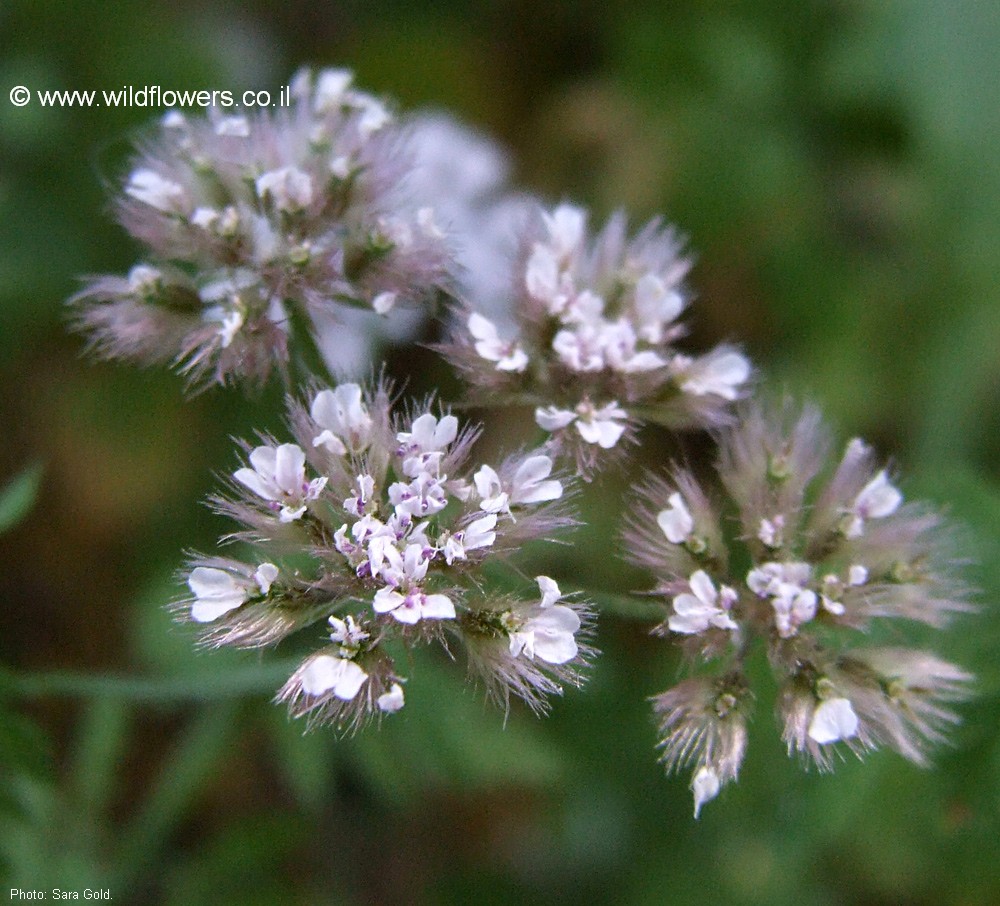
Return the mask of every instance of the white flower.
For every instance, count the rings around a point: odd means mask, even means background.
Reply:
[[[334,390],[322,390],[314,398],[310,412],[313,420],[323,431],[313,439],[313,446],[322,446],[332,453],[342,455],[348,451],[357,454],[367,448],[371,440],[373,422],[363,402],[361,387],[356,384],[342,384]]]
[[[808,729],[808,737],[820,744],[826,744],[855,737],[859,726],[859,720],[849,700],[841,697],[824,700],[815,710]]]
[[[596,409],[587,400],[577,405],[576,410],[577,417],[576,428],[585,442],[598,445],[603,449],[609,449],[615,446],[627,427],[623,422],[629,414],[614,401]]]
[[[672,631],[684,634],[694,634],[702,632],[711,627],[732,630],[739,628],[728,613],[738,597],[734,590],[724,585],[717,591],[710,577],[701,569],[691,575],[689,582],[690,591],[675,596],[673,600],[674,614],[668,619],[668,626]]]
[[[708,766],[703,766],[694,775],[691,787],[694,797],[694,819],[698,818],[703,805],[717,796],[721,786],[720,779],[715,769]]]
[[[239,607],[248,600],[252,592],[256,592],[249,581],[224,570],[212,567],[195,567],[188,578],[188,585],[196,598],[191,607],[191,617],[197,622],[211,622],[228,612]],[[278,574],[278,569],[274,564],[266,563],[260,565],[253,576],[261,594],[267,594],[271,585]]]
[[[392,121],[392,117],[382,102],[371,96],[365,95],[360,97],[361,101],[360,108],[362,113],[358,126],[358,130],[363,139],[367,139]]]
[[[664,340],[664,326],[674,321],[682,311],[683,301],[679,293],[666,287],[660,277],[653,273],[646,273],[636,284],[634,298],[635,315],[638,336],[649,343],[658,344]]]
[[[385,713],[393,713],[398,711],[405,705],[404,695],[402,687],[399,683],[393,683],[389,691],[378,696],[377,701],[377,705],[380,710]]]
[[[527,458],[517,469],[512,478],[509,490],[505,490],[496,472],[488,465],[482,466],[473,477],[477,491],[481,499],[480,508],[487,512],[508,512],[511,505],[538,503],[557,499],[562,496],[563,489],[561,481],[547,478],[551,473],[553,463],[550,457],[543,455],[536,455]]]
[[[538,407],[535,412],[536,423],[545,430],[550,431],[554,431],[562,429],[572,423],[576,418],[576,413],[571,410],[560,409],[554,406]]]
[[[265,562],[258,567],[254,574],[254,578],[258,585],[262,594],[266,595],[269,591],[271,586],[276,579],[279,573],[278,567],[274,563]]]
[[[603,449],[613,448],[625,431],[626,426],[623,422],[629,414],[614,401],[596,409],[588,400],[584,400],[573,410],[566,410],[551,406],[537,408],[535,412],[536,423],[545,430],[553,431],[562,429],[575,422],[577,430],[585,442],[599,445]]]
[[[848,581],[851,586],[860,586],[867,582],[869,574],[868,570],[864,565],[854,564],[849,567],[848,576]]]
[[[244,137],[248,137],[250,133],[249,121],[243,116],[229,116],[220,118],[215,125],[215,134],[219,136]]]
[[[132,172],[124,192],[137,200],[165,213],[180,213],[186,205],[186,196],[183,187],[179,184],[163,177],[151,169],[143,168]]]
[[[162,272],[156,268],[145,264],[141,264],[133,267],[128,274],[129,290],[138,295],[147,295],[154,292],[159,288],[162,278]]]
[[[500,340],[495,323],[477,313],[472,313],[468,320],[468,328],[475,341],[475,350],[483,359],[496,362],[496,370],[521,373],[526,369],[529,359],[523,349],[515,341],[507,342]]]
[[[601,338],[591,326],[582,326],[574,330],[563,329],[557,332],[552,342],[552,348],[564,365],[571,370],[584,373],[601,371],[605,366]]]
[[[408,477],[416,477],[422,472],[429,470],[436,472],[445,450],[457,437],[458,429],[458,419],[454,416],[448,414],[439,420],[429,412],[420,416],[413,421],[409,432],[398,432],[397,439],[401,445],[400,454],[403,458],[402,470]]]
[[[511,481],[509,500],[512,505],[546,502],[560,498],[563,492],[562,483],[558,480],[549,478],[553,465],[552,459],[545,455],[539,454],[527,458],[516,470]]]
[[[351,514],[358,517],[364,517],[367,505],[371,500],[374,493],[375,482],[373,476],[367,474],[357,475],[355,483],[357,493],[347,498],[343,502],[344,509]]]
[[[328,619],[332,630],[330,634],[331,640],[338,642],[349,648],[356,647],[363,641],[369,638],[369,634],[358,627],[353,617],[349,614],[345,621],[333,616]]]
[[[316,113],[322,115],[336,112],[344,102],[346,93],[353,80],[353,74],[350,70],[329,68],[320,71],[317,77],[313,103],[313,108]]]
[[[360,666],[349,659],[322,654],[312,658],[301,671],[301,685],[303,692],[309,695],[321,695],[331,690],[336,697],[345,701],[353,700],[368,676]]]
[[[763,518],[760,523],[757,535],[758,539],[766,546],[773,549],[781,548],[783,541],[783,533],[785,522],[783,514],[778,514],[772,519]]]
[[[497,517],[495,513],[491,513],[472,522],[463,530],[457,532],[447,538],[444,547],[445,560],[450,565],[456,560],[465,560],[467,551],[492,546],[495,541]]]
[[[657,523],[670,543],[679,544],[686,542],[690,537],[694,528],[694,521],[680,493],[676,492],[669,496],[668,501],[669,507],[661,511],[657,517]]]
[[[565,259],[575,254],[581,245],[584,237],[587,215],[583,208],[561,203],[551,214],[543,212],[543,218],[549,234],[549,244],[558,259]]]
[[[235,479],[263,499],[271,502],[279,511],[280,522],[291,522],[301,517],[306,512],[306,502],[315,499],[326,485],[327,477],[314,479],[307,483],[305,479],[305,454],[296,444],[284,444],[278,447],[261,446],[254,449],[248,457],[252,468],[241,468],[234,473]]]
[[[553,604],[561,596],[557,585],[550,577],[540,576],[536,578],[542,597],[541,602],[531,608],[523,621],[509,636],[509,649],[512,656],[516,657],[522,654],[529,659],[538,658],[552,664],[564,664],[576,657],[579,648],[573,635],[580,629],[581,622],[577,613],[567,606]]]
[[[775,624],[781,638],[788,638],[796,634],[799,626],[815,617],[819,599],[814,591],[805,587],[811,578],[812,568],[807,562],[769,562],[749,571],[747,578],[747,586],[761,598],[770,598],[775,614]]]
[[[293,213],[303,210],[312,203],[314,195],[312,179],[309,174],[290,166],[266,172],[256,179],[255,184],[258,197],[262,200],[270,199],[278,210]]]
[[[882,470],[859,492],[852,506],[845,531],[846,538],[856,538],[862,536],[865,519],[883,518],[896,512],[903,500],[902,493],[889,482],[886,472]]]
[[[231,344],[236,334],[243,326],[245,319],[242,309],[238,307],[231,310],[223,316],[219,334],[221,341],[221,348],[228,348]]]
[[[737,399],[740,388],[748,379],[752,370],[748,361],[741,353],[730,350],[717,350],[692,360],[689,356],[676,355],[671,365],[678,377],[679,384],[682,390],[695,396],[715,395],[729,401]]]
[[[456,615],[453,603],[445,594],[425,594],[419,584],[426,575],[429,562],[424,556],[422,544],[409,544],[402,556],[394,546],[386,544],[383,551],[386,563],[381,570],[381,578],[389,584],[375,593],[373,604],[374,610],[379,613],[390,613],[397,621],[412,625],[423,619],[453,619]]]
[[[420,518],[433,515],[445,509],[448,502],[445,488],[438,478],[426,472],[421,472],[410,483],[396,482],[389,487],[388,496],[397,514]]]
[[[384,316],[388,314],[395,306],[397,299],[397,293],[388,291],[377,294],[372,301],[372,307],[377,314]]]
[[[552,605],[562,597],[558,584],[548,576],[540,575],[535,578],[542,596],[539,606],[542,608],[546,608]]]

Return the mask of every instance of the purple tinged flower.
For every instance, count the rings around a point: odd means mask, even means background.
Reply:
[[[258,496],[272,503],[279,512],[280,522],[291,522],[300,518],[306,511],[308,502],[317,498],[327,483],[327,477],[320,477],[307,482],[305,478],[305,455],[301,448],[294,444],[284,444],[277,447],[267,446],[256,447],[250,454],[249,459],[252,468],[241,468],[234,473],[234,478]]]
[[[253,581],[219,568],[201,566],[193,569],[186,582],[196,598],[191,607],[191,617],[197,622],[211,622],[243,605],[252,595],[266,595],[278,574],[278,569],[273,563],[265,563],[260,565],[253,575]]]
[[[578,646],[575,637],[581,626],[580,616],[571,608],[553,603],[561,597],[558,587],[549,577],[540,576],[536,578],[542,595],[542,601],[521,617],[517,626],[509,635],[509,649],[512,656],[517,657],[522,655],[530,660],[537,657],[546,662],[558,665],[567,663],[577,656]]]
[[[710,628],[734,630],[739,628],[730,615],[730,611],[738,596],[734,590],[724,585],[717,590],[711,579],[705,571],[699,570],[691,575],[689,582],[690,591],[675,596],[673,600],[674,614],[669,617],[668,626],[672,631],[683,634],[695,634],[703,632]]]

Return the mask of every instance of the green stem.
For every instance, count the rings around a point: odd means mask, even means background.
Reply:
[[[144,704],[173,704],[197,702],[210,702],[272,693],[300,664],[300,659],[287,659],[263,664],[257,664],[197,675],[155,678],[71,673],[67,672],[20,673],[0,669],[0,696],[27,698],[46,697],[68,697],[108,699]]]

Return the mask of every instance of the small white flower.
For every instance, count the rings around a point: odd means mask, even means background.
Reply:
[[[775,624],[781,638],[788,638],[796,634],[799,626],[815,618],[819,598],[814,591],[805,587],[812,575],[812,567],[806,562],[768,562],[749,571],[746,585],[760,598],[770,598],[775,615]]]
[[[361,642],[369,638],[370,634],[357,626],[353,616],[348,615],[345,621],[331,615],[328,622],[331,628],[330,639],[341,644],[343,656],[347,656],[351,650],[357,650]]]
[[[577,405],[576,410],[577,417],[576,428],[585,442],[598,445],[603,449],[609,449],[615,446],[627,427],[624,422],[629,414],[614,401],[596,409],[588,400]]]
[[[682,390],[695,396],[716,395],[727,401],[737,400],[741,386],[749,379],[751,369],[748,359],[734,351],[717,350],[695,359],[681,355],[676,355],[671,365],[677,376]]]
[[[694,798],[694,819],[698,818],[703,805],[715,798],[718,794],[721,786],[720,779],[716,770],[708,766],[703,766],[694,775],[691,787]]]
[[[151,169],[143,168],[132,173],[124,191],[133,198],[162,212],[170,214],[182,212],[186,205],[186,196],[183,187],[179,184],[163,177]]]
[[[540,575],[535,578],[542,596],[539,606],[542,608],[546,608],[552,605],[562,597],[558,584],[548,576]]]
[[[353,80],[353,74],[350,70],[329,68],[321,71],[317,77],[313,103],[313,108],[316,113],[322,115],[336,112],[344,103],[346,94]]]
[[[129,272],[127,277],[130,291],[138,295],[148,295],[157,291],[162,281],[162,272],[156,268],[145,264],[140,264],[133,267]]]
[[[771,519],[763,518],[760,523],[757,535],[758,539],[766,546],[773,549],[780,548],[783,544],[783,532],[785,524],[784,515],[778,514]]]
[[[385,713],[394,713],[400,710],[405,705],[404,693],[402,687],[399,683],[393,683],[389,691],[378,696],[377,701],[377,705],[380,710]]]
[[[581,437],[585,442],[599,445],[603,449],[609,449],[615,446],[627,427],[623,422],[629,414],[614,401],[596,409],[588,400],[584,400],[573,410],[566,410],[551,406],[537,408],[535,412],[536,423],[545,430],[551,431],[560,430],[575,422],[576,427]]]
[[[536,423],[545,430],[550,431],[554,431],[562,429],[572,423],[576,418],[576,413],[571,410],[560,409],[554,406],[536,408],[535,415]]]
[[[565,259],[575,254],[582,244],[586,227],[587,212],[582,208],[566,204],[560,204],[551,214],[543,212],[543,218],[549,234],[549,243],[556,256],[561,259]]]
[[[681,494],[676,492],[670,495],[668,499],[669,507],[661,511],[657,516],[657,522],[669,542],[676,544],[682,544],[690,538],[694,528],[694,521]]]
[[[230,116],[219,119],[215,125],[215,134],[219,136],[242,137],[248,137],[250,134],[250,127],[247,118],[243,116]]]
[[[848,581],[851,586],[860,586],[867,582],[869,574],[868,570],[864,565],[854,564],[849,567],[848,576]]]
[[[367,139],[392,121],[392,116],[382,102],[372,96],[364,95],[361,99],[361,117],[358,124],[358,131],[363,139]]]
[[[819,744],[826,744],[848,739],[857,735],[859,720],[849,700],[841,697],[824,700],[815,710],[808,729],[808,737]]]
[[[402,470],[408,477],[415,477],[427,470],[436,472],[445,450],[456,438],[458,433],[458,421],[455,416],[447,415],[439,419],[429,413],[420,416],[413,421],[409,432],[398,432],[397,439],[401,445],[400,454],[403,458]]]
[[[496,362],[496,370],[521,373],[526,369],[529,360],[527,355],[517,342],[505,342],[500,339],[494,323],[478,313],[472,313],[468,320],[468,328],[475,341],[475,351],[485,360]]]
[[[674,321],[682,311],[683,301],[679,293],[672,289],[668,289],[659,276],[653,273],[647,273],[638,280],[635,289],[635,312],[638,336],[649,343],[658,344],[663,341],[665,333],[664,327]]]
[[[304,210],[312,203],[314,195],[312,179],[309,174],[290,166],[266,172],[257,178],[255,184],[258,197],[262,200],[270,199],[278,210],[293,213]]]
[[[684,634],[694,634],[702,632],[711,627],[732,630],[739,628],[728,613],[738,597],[734,590],[724,585],[717,591],[709,575],[702,570],[697,570],[689,579],[690,591],[673,597],[674,614],[668,619],[668,626],[672,631]]]
[[[322,446],[332,453],[342,455],[349,451],[356,454],[367,448],[371,440],[373,422],[363,402],[361,387],[356,384],[341,384],[334,390],[321,390],[313,400],[310,413],[316,424],[324,430],[313,439],[313,446]]]
[[[433,239],[441,239],[445,238],[445,234],[436,221],[433,207],[426,206],[419,209],[416,213],[416,217],[417,223],[424,235]]]
[[[338,698],[345,701],[353,700],[369,675],[357,664],[349,659],[322,654],[312,658],[301,671],[301,685],[303,692],[309,695],[321,695],[330,691]]]
[[[394,308],[397,300],[397,293],[388,291],[377,294],[372,301],[372,306],[375,312],[380,315],[385,316]]]
[[[242,468],[233,473],[235,479],[263,499],[272,502],[274,508],[279,510],[280,522],[290,522],[299,518],[306,512],[306,502],[316,499],[326,484],[328,478],[324,477],[305,482],[305,453],[295,444],[284,444],[278,447],[260,446],[251,451],[249,458],[252,468]]]
[[[193,570],[188,578],[188,586],[197,598],[191,608],[191,617],[198,622],[211,622],[228,612],[241,606],[249,596],[245,583],[239,582],[230,572],[210,567],[198,567]]]
[[[549,478],[553,467],[552,459],[548,455],[539,454],[527,458],[517,469],[512,477],[509,498],[511,505],[539,503],[559,499],[564,491],[560,480]]]
[[[220,343],[222,349],[228,348],[231,344],[237,333],[242,327],[245,321],[244,313],[241,308],[235,308],[223,315],[222,323],[219,329]]]
[[[579,648],[573,635],[580,629],[581,623],[579,616],[569,607],[544,602],[546,593],[543,588],[543,602],[533,607],[518,628],[509,635],[509,649],[512,656],[523,655],[530,659],[538,658],[555,665],[566,663],[576,657]]]
[[[864,520],[883,518],[895,513],[903,501],[902,493],[889,482],[886,472],[882,470],[859,492],[850,511],[845,533],[847,538],[857,538],[863,534]]]
[[[422,544],[409,544],[402,555],[394,546],[386,544],[383,549],[386,563],[381,569],[381,578],[389,584],[375,593],[372,606],[377,613],[390,613],[397,621],[412,625],[423,619],[455,619],[456,613],[452,601],[444,594],[425,594],[419,584],[426,575],[429,562],[424,556]]]
[[[271,586],[278,576],[279,572],[278,568],[274,563],[265,562],[258,567],[254,574],[254,578],[258,585],[262,594],[267,595]]]

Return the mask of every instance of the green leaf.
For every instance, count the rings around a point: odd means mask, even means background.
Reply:
[[[0,534],[13,527],[25,517],[35,502],[43,473],[43,465],[39,462],[35,462],[10,481],[0,493]]]

